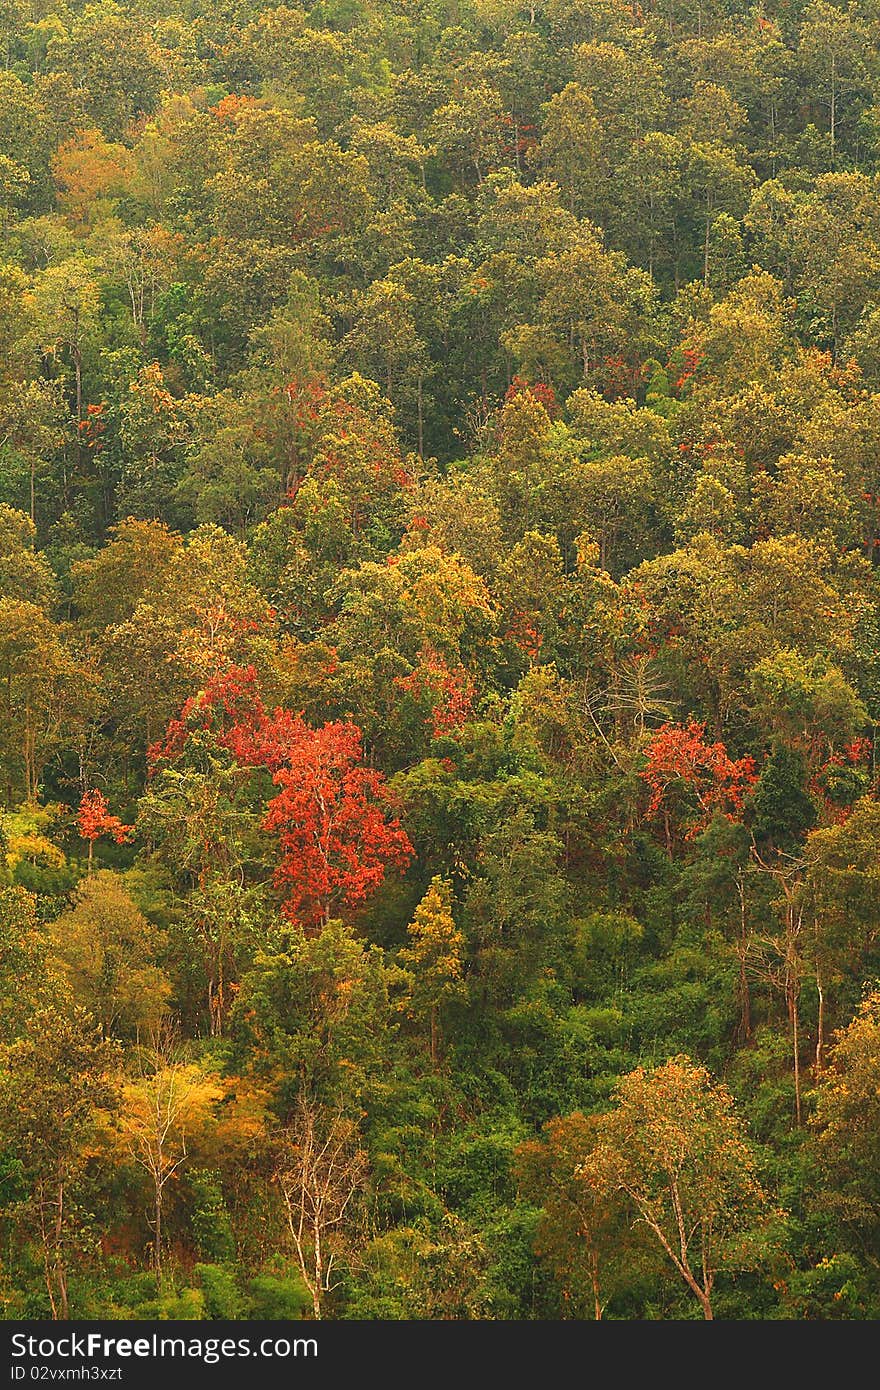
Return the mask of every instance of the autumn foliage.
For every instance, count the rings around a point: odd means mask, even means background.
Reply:
[[[121,844],[130,838],[134,830],[133,826],[123,824],[119,818],[109,813],[107,800],[100,791],[95,789],[84,794],[80,802],[77,817],[77,824],[80,837],[89,843],[89,856],[91,860],[94,842],[103,835],[107,835],[114,839],[117,844]]]
[[[243,766],[267,768],[280,791],[266,805],[263,827],[277,835],[282,855],[273,880],[282,893],[284,913],[309,929],[328,921],[333,909],[358,907],[381,885],[388,867],[406,868],[414,849],[394,814],[384,775],[364,764],[361,730],[349,721],[334,721],[313,729],[301,716],[279,708],[268,714],[259,693],[255,669],[232,667],[212,679],[204,691],[186,702],[179,717],[171,722],[162,745],[152,750],[153,764],[180,756],[192,728],[212,729],[218,741]]]
[[[874,0],[688,4],[652,0],[320,0],[5,2],[0,102],[0,1320],[413,1321],[880,1320],[880,15]]]
[[[722,742],[706,743],[705,724],[690,720],[686,726],[665,723],[652,737],[645,751],[646,765],[639,774],[649,787],[651,793],[646,812],[650,820],[662,815],[667,825],[674,809],[682,805],[691,809],[682,812],[691,821],[684,838],[693,838],[709,821],[717,810],[730,819],[742,809],[745,794],[756,779],[754,759],[749,755],[733,761]]]
[[[423,652],[420,663],[409,675],[396,678],[395,683],[398,689],[411,695],[419,705],[427,708],[427,722],[434,739],[457,733],[473,712],[474,684],[465,669],[450,667],[441,655],[429,647]]]

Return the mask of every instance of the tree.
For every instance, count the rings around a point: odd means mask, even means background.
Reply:
[[[808,1119],[832,1063],[832,1040],[880,972],[880,759],[880,0],[388,0],[147,0],[0,0],[0,1042],[3,1100],[8,1049],[28,1041],[30,1085],[40,1090],[31,1015],[88,1008],[92,1042],[107,1041],[130,1132],[97,1099],[64,1182],[63,1280],[56,1270],[54,1169],[37,1198],[37,1142],[0,1112],[0,1317],[48,1317],[65,1284],[72,1316],[313,1316],[303,1261],[325,1317],[699,1317],[699,1299],[623,1188],[586,1182],[621,1076],[686,1052],[731,1087],[794,1214],[786,1255],[762,1270],[747,1229],[726,1238],[709,1301],[715,1318],[880,1316],[880,1268],[867,1165],[826,1164]],[[223,1096],[147,1142],[157,1105],[203,1083]],[[705,1295],[701,1228],[692,1208],[686,1266]],[[337,1225],[325,1161],[330,1152],[351,1193]],[[46,1069],[66,1076],[54,1022],[46,1021]],[[681,1260],[672,1196],[659,1224]],[[180,1043],[150,1042],[175,1017]],[[692,1154],[703,1121],[682,1124]]]
[[[597,25],[595,19],[588,21],[591,32],[588,42],[578,43],[574,51],[574,72],[581,85],[589,94],[602,120],[609,147],[609,163],[616,163],[634,144],[649,133],[663,127],[668,104],[663,66],[641,34],[633,33],[602,34],[604,15]],[[606,14],[614,26],[622,13],[613,5],[607,7]],[[600,7],[592,4],[583,8],[598,14]]]
[[[798,207],[793,229],[795,251],[800,270],[799,285],[802,292],[806,291],[825,317],[826,333],[825,341],[837,354],[843,336],[854,328],[867,300],[873,300],[880,282],[880,205],[876,180],[857,172],[822,174],[810,194]]]
[[[0,1051],[0,1136],[22,1163],[27,1193],[21,1205],[10,1212],[37,1240],[52,1318],[66,1320],[70,1317],[69,1270],[78,1224],[86,1219],[78,1208],[79,1188],[103,1124],[105,1112],[114,1105],[113,1071],[116,1059],[114,1046],[99,1039],[95,1023],[82,1008],[68,1012],[48,1002],[37,1009],[28,1020],[23,1036]]]
[[[283,857],[275,872],[275,882],[284,894],[284,913],[313,930],[328,922],[336,905],[358,906],[382,883],[387,866],[405,867],[413,851],[409,841],[391,810],[386,782],[381,773],[362,764],[361,731],[352,723],[334,722],[313,730],[301,717],[280,708],[268,715],[256,690],[254,669],[232,666],[183,708],[180,719],[172,722],[164,746],[155,750],[155,756],[176,757],[188,741],[188,719],[209,724],[216,710],[227,722],[220,741],[243,766],[267,767],[280,791],[267,803],[263,827],[278,834]]]
[[[606,1273],[613,1270],[628,1242],[614,1194],[584,1180],[580,1169],[588,1162],[602,1133],[602,1117],[575,1113],[546,1122],[540,1138],[523,1143],[515,1152],[515,1173],[521,1194],[542,1206],[535,1251],[550,1264],[561,1283],[565,1299],[575,1298],[575,1306],[591,1307],[594,1320],[601,1320],[607,1301]]]
[[[880,1190],[877,1179],[879,1158],[878,1147],[878,1112],[877,1069],[880,1064],[880,994],[874,990],[864,998],[851,1022],[837,1033],[827,1068],[817,1088],[815,1111],[811,1121],[816,1137],[814,1150],[825,1182],[814,1200],[827,1221],[829,1216],[845,1235],[846,1243],[856,1250],[863,1250],[865,1241],[874,1239],[880,1222]]]
[[[685,728],[666,723],[651,738],[645,750],[647,764],[639,774],[652,791],[646,814],[652,819],[662,810],[667,844],[671,854],[671,811],[675,804],[677,792],[684,795],[686,804],[691,797],[696,801],[698,819],[690,824],[685,836],[690,839],[708,824],[717,809],[730,817],[742,810],[745,794],[756,779],[753,759],[749,756],[735,761],[731,759],[723,743],[706,744],[705,725],[691,721]]]
[[[207,525],[192,531],[183,545],[172,544],[171,553],[129,616],[109,627],[100,645],[101,668],[114,712],[115,729],[124,760],[153,743],[192,691],[202,689],[216,672],[241,659],[244,666],[259,652],[262,661],[267,655],[266,637],[272,631],[274,614],[248,575],[248,554],[243,544],[218,527]],[[126,556],[116,553],[121,564]]]
[[[369,1170],[367,1155],[361,1145],[357,1125],[349,1118],[302,1096],[292,1117],[276,1138],[277,1152],[273,1176],[283,1199],[288,1228],[302,1276],[312,1298],[314,1319],[321,1319],[325,1298],[339,1283],[335,1268],[351,1223],[352,1206],[366,1183]]]
[[[0,1001],[0,1044],[9,1044],[24,1033],[27,1018],[37,1012],[47,985],[44,933],[37,917],[37,897],[20,886],[5,886],[0,889]]]
[[[409,675],[394,678],[397,688],[411,697],[433,738],[437,739],[459,732],[473,711],[474,684],[463,667],[451,668],[444,659],[430,649],[426,649],[419,663]]]
[[[7,793],[10,799],[14,786],[19,785],[27,801],[36,802],[43,768],[63,737],[70,734],[71,699],[79,670],[62,643],[60,631],[41,608],[32,603],[4,597],[0,599],[0,740],[5,751]],[[78,703],[84,706],[83,689],[80,684]]]
[[[500,161],[504,114],[500,96],[496,88],[486,81],[477,81],[464,86],[459,94],[436,111],[429,129],[429,135],[438,147],[455,167],[465,186],[475,177],[480,184]]]
[[[139,521],[129,517],[110,530],[108,541],[95,557],[76,563],[72,568],[75,602],[89,626],[98,629],[115,626],[131,617],[140,602],[152,588],[164,582],[174,556],[182,544],[181,538],[159,521]]]
[[[116,500],[123,526],[130,526],[133,517],[155,528],[157,522],[176,524],[188,518],[185,501],[178,493],[185,476],[187,451],[196,443],[196,420],[205,401],[190,395],[179,398],[170,392],[159,362],[152,362],[137,372],[119,406],[119,444],[121,463]],[[119,536],[131,550],[138,544],[134,531]],[[121,559],[126,550],[121,547],[113,554]],[[146,533],[141,533],[140,548],[145,548]],[[158,548],[158,538],[154,528],[152,544]]]
[[[277,384],[286,388],[285,395],[295,400],[299,391],[308,400],[309,390],[317,384],[327,370],[331,354],[329,320],[322,311],[320,284],[301,271],[295,271],[291,277],[285,302],[273,310],[266,322],[255,327],[250,336],[251,359],[263,369],[269,368]]]
[[[651,131],[632,145],[621,175],[620,240],[632,260],[644,263],[651,277],[670,262],[677,276],[679,268],[676,257],[680,238],[678,225],[683,197],[686,156],[685,147],[677,137],[660,131]]]
[[[142,1029],[146,1034],[157,1029],[167,1009],[172,985],[156,960],[163,943],[163,936],[145,917],[126,890],[124,880],[108,870],[100,870],[81,882],[71,907],[53,921],[49,937],[52,956],[61,967],[73,995],[99,1022],[103,1037],[116,1033],[133,1037]]]
[[[802,753],[775,740],[749,798],[749,806],[752,832],[758,844],[791,852],[799,848],[803,834],[814,825],[817,817],[816,808],[805,787],[806,769]]]
[[[868,30],[852,4],[845,10],[821,0],[814,0],[805,11],[799,34],[798,58],[815,85],[814,90],[828,107],[829,119],[830,164],[833,170],[836,160],[841,99],[869,86],[868,72],[861,56],[868,41]]]
[[[136,1054],[137,1071],[122,1084],[118,1125],[121,1144],[133,1163],[147,1174],[152,1190],[152,1264],[161,1283],[163,1269],[163,1219],[167,1186],[187,1162],[192,1145],[211,1124],[214,1107],[224,1093],[216,1077],[201,1064],[182,1060],[176,1053],[173,1036],[165,1029],[157,1033],[151,1046]]]
[[[831,459],[813,459],[800,455],[784,455],[779,461],[776,477],[756,479],[756,490],[759,505],[776,535],[792,534],[840,545],[854,530],[852,504],[846,495],[844,475],[835,468]]]
[[[176,499],[191,504],[196,521],[222,525],[243,539],[249,526],[262,519],[283,493],[283,480],[275,463],[274,450],[264,430],[255,425],[255,402],[248,400],[238,401],[223,393],[205,403],[199,414],[199,435],[186,459],[186,467],[175,487]]]
[[[0,504],[0,591],[5,598],[22,600],[47,610],[51,608],[57,592],[56,581],[50,565],[42,554],[35,550],[36,529],[33,518],[4,504]]]
[[[84,223],[93,220],[101,200],[119,194],[132,175],[133,161],[130,151],[121,144],[107,142],[97,129],[78,131],[72,138],[60,145],[52,160],[51,169],[58,191],[58,201],[74,222]]]
[[[805,970],[805,932],[806,922],[803,883],[806,864],[802,855],[782,851],[765,857],[753,842],[752,857],[759,869],[779,891],[780,895],[773,905],[777,912],[779,925],[776,932],[769,932],[760,944],[763,949],[763,958],[760,963],[763,977],[782,993],[789,1022],[791,1052],[793,1064],[795,1123],[799,1128],[802,1122],[801,1031],[800,1001]]]
[[[602,1117],[596,1148],[575,1171],[580,1179],[599,1193],[620,1193],[631,1206],[635,1219],[644,1223],[700,1305],[705,1319],[713,1319],[712,1297],[718,1275],[726,1269],[751,1269],[759,1266],[773,1210],[758,1177],[756,1157],[735,1111],[732,1097],[726,1087],[712,1081],[707,1070],[681,1055],[650,1071],[637,1068],[618,1083],[616,1108]]]
[[[117,284],[123,284],[127,293],[133,324],[139,338],[145,342],[150,329],[158,326],[158,310],[164,296],[170,294],[182,240],[160,224],[146,228],[137,227],[119,231],[109,238],[107,249],[108,266]]]
[[[711,265],[710,255],[713,223],[720,213],[741,214],[745,211],[755,177],[752,169],[740,162],[737,151],[714,138],[704,140],[696,140],[687,147],[686,184],[700,210],[699,215],[703,225],[702,266],[703,284],[710,285]]]
[[[628,337],[627,327],[638,322],[641,297],[649,297],[650,289],[636,273],[628,272],[622,254],[604,250],[601,232],[589,223],[582,223],[579,232],[568,247],[541,261],[537,267],[543,293],[538,309],[539,319],[560,335],[562,341],[567,343],[583,378],[587,380],[605,357],[618,353]]]
[[[88,873],[92,872],[94,842],[104,834],[111,836],[117,844],[125,843],[134,830],[133,826],[123,824],[118,817],[110,814],[107,801],[101,792],[94,790],[83,794],[77,815],[77,823],[80,835],[88,844]]]
[[[440,1012],[445,1005],[464,996],[463,969],[464,938],[452,916],[451,885],[436,874],[417,908],[409,930],[410,944],[400,949],[399,958],[407,972],[407,987],[404,1007],[417,1018],[428,1017],[430,1029],[430,1052],[433,1065],[438,1063],[440,1043]]]
[[[767,273],[754,270],[730,289],[723,299],[709,308],[705,316],[690,320],[682,336],[681,351],[685,367],[675,389],[699,392],[704,387],[713,400],[768,380],[775,367],[781,366],[791,346],[791,303],[783,298],[781,284]]]
[[[562,91],[554,95],[544,109],[543,133],[539,149],[541,161],[550,177],[567,196],[569,210],[579,215],[594,211],[601,180],[600,152],[602,128],[591,96],[577,83],[569,83]]]
[[[845,973],[855,972],[875,942],[880,925],[880,806],[867,796],[857,800],[843,823],[810,831],[805,848],[807,864],[804,889],[808,905],[808,950],[813,958],[819,1003],[815,1060],[816,1076],[823,1072],[826,1040],[826,996],[830,982],[840,982]]]
[[[65,353],[73,365],[75,388],[75,421],[79,432],[84,418],[83,377],[86,343],[96,328],[99,310],[100,292],[97,280],[98,264],[93,260],[81,255],[48,267],[38,275],[34,288],[34,313],[36,344],[47,357],[54,359]]]
[[[651,529],[650,510],[655,485],[648,460],[618,456],[587,463],[578,472],[577,481],[580,503],[579,529],[599,544],[599,566],[618,576],[629,558],[644,552]]]
[[[418,450],[420,457],[424,451],[423,384],[429,366],[425,344],[418,335],[412,311],[414,297],[403,287],[389,279],[374,282],[365,292],[356,296],[353,307],[357,316],[355,324],[343,340],[342,349],[355,364],[382,381],[386,396],[400,406],[411,405],[414,394],[418,426]]]
[[[842,753],[847,746],[851,746],[868,721],[867,711],[840,668],[818,654],[807,661],[791,648],[782,648],[773,655],[762,658],[748,675],[756,713],[773,736],[804,755],[814,773],[829,756]]]
[[[78,73],[92,121],[112,139],[120,137],[130,121],[153,110],[162,85],[163,75],[156,52],[145,29],[112,0],[100,0],[78,16],[75,24],[50,46],[52,66],[57,63],[60,70]]]
[[[233,1034],[251,1072],[272,1085],[274,1109],[284,1117],[295,1112],[300,1097],[321,1104],[329,1114],[344,1111],[349,1117],[360,1116],[366,1104],[385,1086],[389,1064],[394,1052],[394,1024],[388,990],[398,977],[379,947],[368,944],[340,921],[329,922],[318,936],[290,927],[274,951],[259,955],[242,980],[233,1015]]]
[[[64,431],[65,409],[57,384],[42,380],[7,380],[4,384],[3,399],[0,410],[0,457],[3,461],[6,480],[5,486],[16,501],[26,505],[30,520],[36,522],[38,510],[38,490],[41,511],[49,511],[49,499],[44,495],[43,483],[49,484],[45,491],[50,492],[55,470],[55,452],[65,444]]]
[[[537,806],[512,803],[509,809],[497,805],[496,816],[480,837],[474,873],[469,884],[465,905],[465,921],[469,939],[474,942],[475,970],[469,982],[475,991],[483,990],[483,997],[508,1002],[525,995],[549,958],[553,959],[553,946],[562,947],[569,886],[560,870],[564,846],[556,831],[541,828],[540,794]]]
[[[354,724],[328,724],[317,730],[304,729],[273,778],[280,791],[268,804],[264,826],[278,834],[283,857],[276,873],[276,882],[285,894],[285,913],[312,926],[328,922],[336,905],[352,907],[364,901],[382,882],[388,864],[404,868],[413,852],[409,840],[396,819],[387,816],[388,798],[381,774],[361,764],[361,733]]]
[[[181,927],[184,941],[195,948],[199,972],[204,981],[207,1013],[211,1035],[222,1033],[254,923],[254,909],[259,907],[260,883],[266,880],[265,841],[259,829],[260,797],[252,770],[242,767],[211,731],[178,727],[185,744],[173,761],[160,760],[155,749],[154,773],[138,807],[138,826],[154,865],[161,865],[182,900]]]
[[[681,883],[684,890],[686,909],[709,933],[721,928],[730,941],[737,965],[736,1002],[739,1012],[736,1039],[740,1044],[753,1035],[750,967],[753,962],[755,906],[750,888],[753,876],[750,872],[750,837],[742,822],[729,820],[717,811],[708,826],[696,839],[694,857],[685,870]]]

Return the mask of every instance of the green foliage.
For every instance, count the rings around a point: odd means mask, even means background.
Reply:
[[[249,1316],[260,1320],[275,1321],[295,1320],[303,1317],[310,1303],[310,1297],[299,1276],[293,1274],[285,1276],[266,1273],[257,1275],[248,1281]]]
[[[751,806],[754,817],[754,831],[758,839],[785,845],[794,842],[816,823],[816,809],[805,789],[806,771],[803,757],[798,751],[777,743],[773,748],[751,796]]]
[[[214,1264],[200,1264],[195,1264],[193,1272],[203,1293],[205,1313],[208,1318],[233,1320],[242,1316],[244,1304],[241,1294],[237,1286],[235,1273],[233,1269]]]
[[[880,92],[877,15],[867,0],[748,13],[739,5],[548,0],[545,6],[321,3],[299,8],[109,0],[44,12],[10,0],[0,29],[0,1312],[19,1318],[637,1318],[870,1319],[880,1312],[876,1130],[880,659]],[[134,833],[91,840],[83,810],[105,803]],[[688,1222],[683,1259],[663,1196],[673,1169]]]
[[[221,1261],[233,1261],[236,1252],[234,1232],[224,1197],[219,1173],[203,1169],[189,1169],[188,1182],[193,1196],[192,1219],[193,1234],[199,1254],[206,1260]],[[208,1269],[221,1268],[218,1264],[203,1266]]]

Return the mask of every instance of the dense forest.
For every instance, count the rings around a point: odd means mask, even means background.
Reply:
[[[0,1311],[16,1318],[857,1319],[880,1317],[880,590],[880,9],[877,1],[319,0],[307,10],[243,0],[1,0],[0,111]]]

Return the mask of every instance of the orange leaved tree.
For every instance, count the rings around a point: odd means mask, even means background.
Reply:
[[[88,866],[91,873],[93,858],[94,843],[102,835],[110,835],[119,845],[129,839],[134,830],[133,826],[123,824],[118,817],[110,814],[106,798],[96,789],[84,794],[81,800],[77,816],[77,821],[80,837],[88,842]]]

